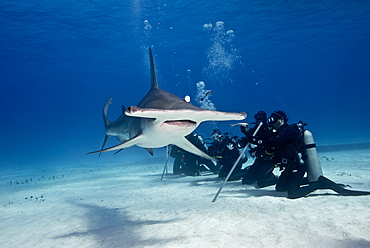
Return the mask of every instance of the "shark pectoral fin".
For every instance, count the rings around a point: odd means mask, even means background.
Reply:
[[[184,137],[181,139],[180,139],[173,143],[173,145],[175,145],[186,151],[187,151],[191,153],[207,159],[212,160],[216,160],[198,148],[194,145],[188,140]]]
[[[153,157],[154,152],[153,154],[153,149],[151,148],[145,148]]]
[[[243,112],[239,113],[231,112],[224,112],[209,110],[205,110],[201,109],[197,110],[189,109],[180,109],[176,110],[160,109],[145,108],[141,108],[134,106],[130,106],[125,113],[127,116],[147,118],[154,118],[164,120],[192,120],[197,122],[208,121],[218,121],[237,120],[241,120],[245,119],[247,115]]]
[[[140,139],[141,139],[142,135],[141,133],[131,139],[124,142],[118,145],[108,148],[97,151],[87,153],[87,154],[91,154],[95,153],[111,151],[127,148],[137,144]]]

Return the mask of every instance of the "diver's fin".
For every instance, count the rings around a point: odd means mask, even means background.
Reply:
[[[346,196],[357,196],[366,195],[370,195],[370,192],[366,191],[362,191],[350,190],[343,188],[341,185],[337,184],[334,182],[323,176],[318,177],[318,181],[322,183],[326,188],[331,189],[341,195]]]

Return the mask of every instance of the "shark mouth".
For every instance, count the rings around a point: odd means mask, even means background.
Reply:
[[[197,125],[197,123],[193,121],[189,120],[172,120],[170,121],[164,121],[163,124],[171,125],[174,126],[189,127],[193,127]]]

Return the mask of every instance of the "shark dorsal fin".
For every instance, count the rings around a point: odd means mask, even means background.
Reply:
[[[153,54],[151,48],[149,47],[150,66],[151,83],[151,89],[154,88],[158,88],[158,84],[157,81],[155,68]]]

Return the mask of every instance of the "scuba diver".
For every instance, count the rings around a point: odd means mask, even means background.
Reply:
[[[211,138],[212,142],[208,148],[208,154],[212,157],[214,157],[217,161],[217,167],[220,168],[221,166],[219,161],[217,160],[220,158],[224,147],[222,143],[223,137],[220,130],[218,129],[213,129],[211,133]]]
[[[217,159],[220,170],[217,176],[221,178],[226,178],[231,169],[238,158],[240,154],[238,147],[237,136],[234,136],[230,133],[226,133],[222,136],[220,130],[214,129],[211,134],[212,140],[213,140],[212,144],[208,147],[208,154],[213,157]],[[247,157],[245,155],[238,163],[233,172],[227,181],[233,181],[240,180],[244,173],[242,169],[242,164],[247,161]]]
[[[274,164],[278,165],[283,172],[281,174],[276,185],[276,191],[280,192],[287,191],[288,193],[288,198],[297,198],[297,191],[300,187],[304,175],[306,171],[303,160],[301,158],[301,152],[298,140],[299,140],[299,131],[287,124],[288,118],[285,112],[279,110],[273,112],[268,120],[268,123],[272,129],[272,136],[268,141],[266,145],[266,153],[271,156]]]
[[[365,195],[369,195],[370,192],[350,190],[344,188],[344,185],[338,184],[323,176],[323,175],[312,133],[304,129],[304,125],[303,121],[293,125],[287,125],[288,117],[284,111],[279,110],[273,112],[268,120],[268,124],[272,127],[273,133],[266,146],[266,153],[272,156],[272,160],[283,170],[276,185],[276,191],[287,191],[289,199],[295,199],[303,197],[316,190],[321,189],[330,189],[341,195],[350,196]],[[307,173],[307,177],[303,176]]]
[[[199,156],[188,152],[176,146],[172,146],[170,154],[171,157],[175,158],[173,165],[173,174],[178,175],[182,173],[188,176],[200,176],[200,171],[204,171],[209,170],[216,174],[218,171],[216,167],[212,161]],[[207,150],[203,141],[202,137],[196,133],[191,133],[185,137],[193,144],[198,148],[207,154]]]
[[[273,173],[275,166],[274,162],[271,155],[269,155],[265,152],[267,141],[271,138],[272,134],[271,130],[267,124],[267,114],[263,111],[259,111],[254,117],[256,122],[254,123],[256,124],[252,129],[248,126],[240,125],[241,132],[246,135],[238,141],[241,147],[245,147],[247,144],[251,144],[252,148],[250,148],[249,153],[255,159],[252,165],[245,168],[243,177],[242,184],[252,184],[256,183],[259,188],[270,186],[276,184],[278,179]],[[262,125],[254,137],[253,135],[254,133],[260,122]]]

